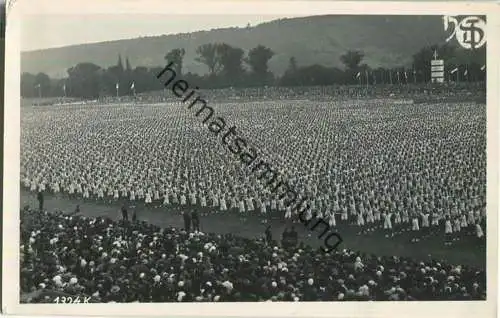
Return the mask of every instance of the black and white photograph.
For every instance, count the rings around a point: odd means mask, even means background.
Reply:
[[[9,127],[18,127],[9,144],[18,147],[11,169],[5,165],[4,200],[18,204],[3,210],[15,217],[13,234],[4,237],[15,260],[8,276],[19,285],[10,291],[18,309],[25,305],[54,305],[45,313],[84,313],[85,304],[176,303],[186,309],[209,303],[224,306],[239,303],[232,315],[256,314],[253,302],[308,306],[326,302],[339,307],[351,303],[352,316],[375,316],[375,309],[364,309],[365,303],[443,304],[440,315],[457,306],[476,306],[456,314],[490,316],[496,303],[497,207],[492,170],[493,143],[488,131],[495,126],[490,109],[491,79],[498,80],[498,50],[488,24],[494,23],[498,32],[498,7],[463,6],[456,10],[408,11],[367,10],[352,4],[353,10],[303,10],[286,9],[287,3],[273,2],[284,9],[266,11],[263,2],[245,3],[237,13],[196,8],[178,13],[155,9],[145,1],[141,10],[95,12],[82,10],[30,10],[15,21],[18,28],[17,87],[4,93],[16,94],[17,104],[5,103],[15,115]],[[385,310],[390,315],[418,314]]]

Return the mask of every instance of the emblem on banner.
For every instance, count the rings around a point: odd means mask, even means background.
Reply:
[[[477,49],[483,46],[486,42],[486,34],[485,32],[486,24],[484,20],[478,17],[472,16],[466,17],[459,21],[459,18],[451,16],[443,16],[444,26],[444,30],[447,31],[451,28],[452,32],[450,36],[445,40],[448,42],[454,37],[463,48],[468,49]]]

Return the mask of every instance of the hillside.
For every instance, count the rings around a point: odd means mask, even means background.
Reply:
[[[184,34],[157,36],[71,46],[35,51],[23,52],[21,59],[21,71],[33,73],[44,72],[53,77],[66,77],[66,69],[80,62],[90,62],[106,67],[116,63],[118,54],[128,58],[133,66],[163,66],[165,53],[174,48],[186,48],[185,70],[201,74],[206,72],[205,66],[195,61],[197,47],[202,44],[216,42],[224,42],[247,50],[260,44],[270,47],[276,54],[269,63],[271,70],[276,74],[282,74],[286,68],[290,57],[295,56],[300,66],[317,63],[327,66],[342,66],[339,57],[349,49],[358,49],[365,52],[365,62],[372,67],[384,67],[403,66],[409,64],[414,53],[424,46],[442,42],[446,37],[440,16],[335,16],[331,15],[277,20],[247,28],[236,28],[220,29]]]

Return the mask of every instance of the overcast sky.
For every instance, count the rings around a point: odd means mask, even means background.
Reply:
[[[79,44],[132,38],[157,35],[172,34],[237,26],[244,27],[249,23],[253,25],[285,17],[286,16],[266,15],[257,16],[253,15],[187,15],[183,16],[175,15],[156,15],[146,14],[138,15],[112,14],[102,14],[98,15],[31,15],[23,17],[21,36],[21,50],[25,51]]]

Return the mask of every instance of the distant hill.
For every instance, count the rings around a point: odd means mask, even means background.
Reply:
[[[327,66],[342,66],[339,57],[350,48],[365,51],[365,63],[372,67],[392,67],[409,65],[413,54],[426,45],[442,43],[446,36],[440,16],[347,16],[329,15],[277,20],[246,28],[231,28],[197,32],[186,34],[167,35],[70,46],[59,48],[23,52],[21,58],[21,71],[33,73],[43,72],[52,77],[66,77],[66,69],[81,62],[91,62],[106,68],[117,63],[118,54],[129,58],[132,67],[141,66],[163,66],[165,53],[174,48],[182,48],[186,50],[184,71],[202,74],[207,72],[206,67],[195,61],[197,47],[204,43],[223,42],[248,50],[260,44],[270,47],[276,54],[269,63],[272,71],[276,74],[282,74],[287,67],[289,58],[294,55],[299,65],[321,64]]]

